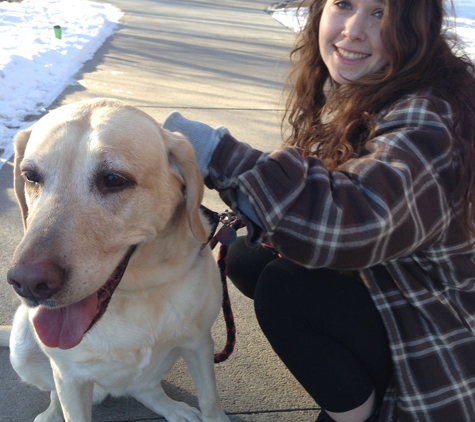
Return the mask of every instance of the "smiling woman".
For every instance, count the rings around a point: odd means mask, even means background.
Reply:
[[[324,8],[319,33],[319,46],[323,60],[335,82],[342,84],[357,80],[364,76],[380,70],[389,63],[389,57],[381,38],[381,21],[384,9],[382,1],[372,0],[354,0],[350,1],[327,2]]]
[[[295,377],[322,408],[318,422],[430,422],[475,420],[475,277],[475,67],[457,42],[444,31],[445,0],[308,0],[309,18],[291,54],[290,93],[285,117],[292,130],[282,148],[266,154],[234,139],[227,131],[213,129],[201,122],[191,122],[174,112],[165,121],[163,127],[186,134],[201,158],[200,169],[208,187],[217,190],[225,203],[247,223],[248,235],[232,244],[228,253],[228,276],[244,294],[254,299],[257,319],[270,344]]]

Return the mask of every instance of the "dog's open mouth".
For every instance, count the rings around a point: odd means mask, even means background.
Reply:
[[[81,341],[85,333],[102,317],[106,310],[113,293],[120,282],[128,264],[130,258],[135,250],[136,246],[132,246],[111,275],[105,284],[96,292],[77,303],[65,307],[57,308],[48,308],[43,306],[39,306],[33,320],[33,324],[37,334],[41,341],[48,347],[64,349],[69,349],[78,345]]]

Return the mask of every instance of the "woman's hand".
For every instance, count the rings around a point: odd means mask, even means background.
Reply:
[[[185,119],[178,111],[174,111],[168,115],[163,124],[163,128],[172,132],[178,132],[184,135],[193,146],[197,164],[204,179],[209,175],[209,164],[214,151],[217,145],[224,135],[230,132],[225,127],[221,126],[215,129],[201,122]]]

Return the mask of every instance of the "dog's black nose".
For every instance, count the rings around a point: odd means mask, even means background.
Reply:
[[[7,272],[7,282],[11,285],[18,295],[27,299],[42,300],[51,298],[61,287],[64,275],[64,270],[52,262],[45,260],[37,262],[22,262],[18,263]]]

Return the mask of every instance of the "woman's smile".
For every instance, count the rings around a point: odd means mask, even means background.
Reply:
[[[353,61],[364,59],[365,59],[371,55],[369,54],[363,53],[350,51],[336,46],[335,49],[336,53],[344,60]]]

